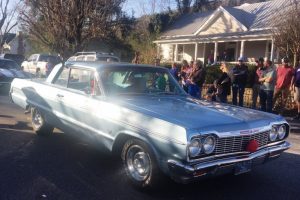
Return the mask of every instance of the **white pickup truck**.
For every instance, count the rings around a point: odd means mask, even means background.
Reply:
[[[22,63],[21,66],[23,69],[23,70],[28,72],[32,74],[36,74],[39,71],[43,77],[44,76],[46,75],[46,65],[49,59],[51,59],[51,61],[54,65],[60,63],[61,61],[61,59],[57,56],[45,54],[32,54],[29,58]]]

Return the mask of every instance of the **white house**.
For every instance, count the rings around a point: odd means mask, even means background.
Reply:
[[[221,60],[225,51],[228,59],[226,60],[232,61],[236,60],[241,56],[247,58],[249,63],[260,57],[266,57],[276,62],[279,58],[279,53],[274,44],[271,30],[275,21],[278,17],[278,12],[286,9],[292,5],[291,1],[287,0],[272,0],[272,1],[250,4],[245,4],[235,7],[224,7],[220,6],[217,10],[208,12],[187,14],[181,17],[169,28],[161,36],[158,40],[154,41],[157,45],[157,52],[159,57],[164,61],[175,61],[179,62],[184,59],[189,61],[198,59],[207,62],[208,57],[213,58],[214,61]]]

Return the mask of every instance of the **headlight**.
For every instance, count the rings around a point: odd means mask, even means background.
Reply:
[[[278,129],[278,137],[280,140],[284,138],[286,134],[286,126],[285,125],[281,125]]]
[[[195,157],[199,155],[201,151],[201,145],[202,147],[200,140],[198,139],[192,139],[189,146],[189,154],[191,157]]]
[[[210,154],[214,151],[215,147],[215,138],[213,136],[209,136],[207,137],[206,137],[203,143],[203,147],[205,155],[206,154]]]
[[[269,133],[269,138],[271,142],[274,142],[276,140],[278,132],[277,134],[277,128],[274,126],[273,125]]]

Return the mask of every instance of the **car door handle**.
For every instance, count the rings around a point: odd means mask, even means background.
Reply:
[[[57,94],[56,96],[60,98],[63,98],[65,96],[61,94]]]

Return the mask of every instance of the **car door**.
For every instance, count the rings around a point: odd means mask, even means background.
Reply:
[[[93,127],[93,116],[92,114],[95,110],[95,108],[100,107],[100,102],[96,100],[94,96],[98,94],[99,89],[95,81],[95,77],[96,71],[89,69],[72,67],[69,72],[68,79],[66,82],[65,76],[66,72],[64,75],[58,77],[52,84],[56,85],[55,104],[54,106],[56,115],[68,129],[75,129],[80,132],[86,134],[90,136],[93,132],[97,132]]]

